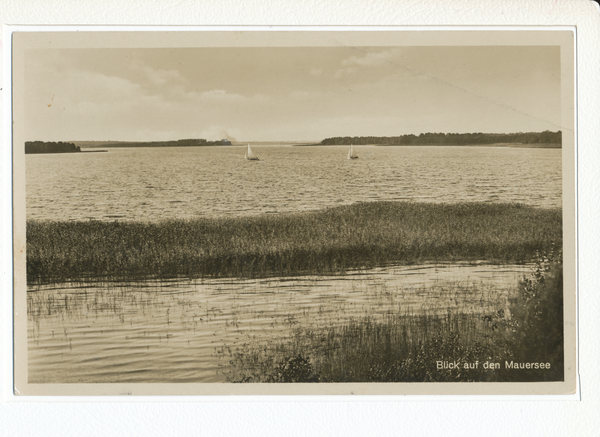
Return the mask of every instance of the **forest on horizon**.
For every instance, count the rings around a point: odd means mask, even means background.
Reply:
[[[547,130],[542,132],[522,132],[505,134],[487,133],[422,133],[419,135],[410,134],[391,137],[368,136],[354,137],[335,137],[327,138],[321,141],[320,145],[345,145],[349,144],[360,145],[376,144],[385,145],[474,145],[508,143],[521,144],[562,144],[562,131],[552,132]]]

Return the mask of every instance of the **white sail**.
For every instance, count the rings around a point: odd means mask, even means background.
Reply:
[[[348,153],[348,159],[358,159],[358,156],[354,153],[353,149],[353,145],[352,144]]]
[[[245,155],[245,159],[248,160],[258,160],[258,157],[255,155],[250,147],[249,143],[248,142],[247,150]]]

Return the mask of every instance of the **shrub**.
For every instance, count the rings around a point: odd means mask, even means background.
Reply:
[[[301,355],[297,355],[297,356],[285,359],[279,362],[279,364],[275,367],[275,371],[270,382],[282,382],[286,383],[305,382],[317,382],[319,378],[314,375],[314,369],[308,358],[306,358]]]
[[[520,292],[512,302],[510,319],[505,321],[505,340],[509,342],[516,359],[521,362],[530,362],[551,363],[551,370],[544,372],[535,372],[536,381],[541,374],[544,380],[556,381],[564,379],[563,284],[562,251],[558,250],[553,245],[549,252],[538,253],[535,266],[530,276],[524,278],[520,285]],[[527,371],[523,371],[523,378],[526,379]]]

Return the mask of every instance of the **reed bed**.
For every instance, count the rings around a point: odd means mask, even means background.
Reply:
[[[269,347],[250,344],[233,354],[225,374],[229,382],[409,382],[498,381],[502,379],[496,370],[482,372],[484,363],[498,357],[509,358],[510,354],[494,343],[492,328],[479,315],[449,313],[442,317],[430,314],[415,315],[409,314],[388,316],[382,321],[376,321],[370,316],[351,321],[345,325],[316,330],[298,328],[286,339]],[[459,362],[459,368],[437,369],[437,361],[448,363]],[[479,361],[479,368],[464,368],[465,363],[474,364]]]
[[[520,262],[532,259],[537,251],[545,250],[553,242],[560,243],[562,239],[562,214],[560,208],[546,209],[516,204],[471,203],[443,204],[385,201],[362,203],[302,213],[235,218],[202,218],[191,220],[167,220],[158,222],[44,221],[27,220],[27,278],[30,283],[43,283],[76,280],[131,280],[185,276],[190,278],[209,277],[260,277],[343,272],[352,268],[367,268],[388,263],[421,263],[427,261],[485,260],[489,262]]]
[[[484,305],[488,310],[482,314],[465,312],[466,308],[457,307],[443,315],[425,308],[418,314],[402,313],[388,314],[382,321],[370,316],[352,320],[340,326],[327,326],[317,329],[300,327],[278,342],[267,345],[256,342],[245,344],[243,348],[230,353],[229,367],[223,372],[229,382],[498,382],[563,381],[564,365],[562,255],[554,256],[538,255],[535,268],[530,277],[525,277],[511,298],[509,308],[488,309],[499,303],[492,299]],[[506,362],[551,363],[551,369],[541,370],[507,368]],[[450,363],[458,363],[455,368]]]

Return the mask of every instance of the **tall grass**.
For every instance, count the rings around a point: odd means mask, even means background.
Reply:
[[[508,309],[503,308],[483,314],[461,312],[460,308],[441,317],[435,314],[388,314],[383,321],[376,321],[370,316],[354,320],[341,326],[330,326],[317,329],[297,328],[291,335],[277,343],[267,346],[257,343],[249,344],[231,354],[228,368],[224,373],[230,382],[447,382],[562,381],[564,376],[562,257],[552,252],[537,257],[535,271],[520,283]],[[550,363],[552,368],[541,370],[507,368],[506,361],[522,363]],[[459,363],[457,368],[444,367],[444,363]],[[486,363],[497,363],[499,368],[485,367]]]
[[[427,261],[485,260],[493,262],[518,262],[534,258],[535,252],[546,249],[551,241],[562,242],[561,210],[535,208],[518,204],[463,203],[455,204],[442,204],[399,202],[372,202],[330,208],[320,211],[272,216],[161,221],[157,223],[141,222],[105,222],[95,221],[63,222],[27,221],[27,282],[46,282],[72,280],[115,280],[177,277],[257,277],[273,275],[314,274],[340,272],[350,268],[370,267],[391,262],[416,263]]]
[[[230,382],[423,382],[484,381],[498,378],[498,371],[482,372],[482,364],[496,354],[490,328],[485,326],[480,317],[473,315],[448,314],[442,318],[432,315],[410,316],[406,315],[388,316],[382,321],[377,321],[368,316],[337,327],[328,327],[318,330],[297,329],[286,339],[270,347],[251,345],[232,354],[229,367],[224,373]],[[456,369],[437,369],[437,361],[449,363],[457,361],[461,366]],[[475,363],[480,362],[478,369],[464,369],[464,363]]]

